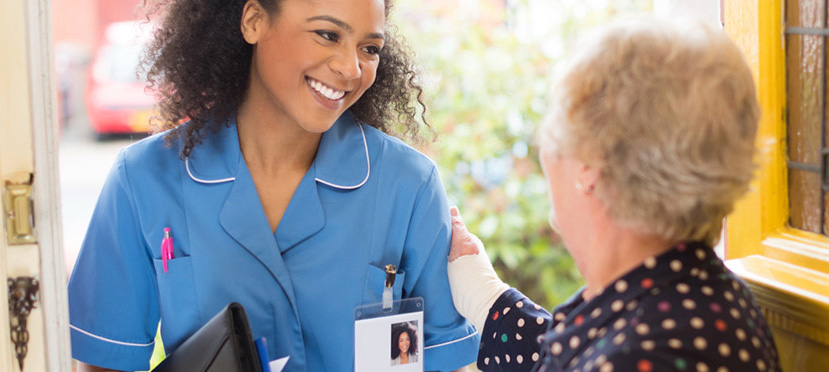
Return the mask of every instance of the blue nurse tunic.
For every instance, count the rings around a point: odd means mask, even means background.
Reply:
[[[274,235],[271,230],[248,169],[239,149],[236,125],[232,122],[207,138],[182,161],[178,146],[167,147],[159,134],[122,149],[103,189],[68,286],[73,357],[86,363],[121,370],[147,370],[158,324],[168,354],[230,302],[239,302],[245,307],[255,338],[266,336],[271,359],[290,356],[286,371],[344,371],[353,370],[354,310],[357,306],[381,302],[385,277],[384,266],[391,263],[400,269],[394,288],[394,298],[424,297],[425,370],[453,370],[476,361],[479,339],[473,327],[454,310],[445,269],[451,231],[446,197],[434,162],[400,141],[354,119],[348,111],[322,136],[316,158],[295,192]],[[165,273],[160,249],[165,226],[171,229],[175,250]]]

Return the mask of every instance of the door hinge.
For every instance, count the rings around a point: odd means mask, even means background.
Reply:
[[[7,278],[9,301],[9,315],[11,338],[19,365],[21,371],[23,371],[24,363],[28,350],[29,333],[27,326],[27,319],[33,309],[35,309],[38,301],[39,283],[37,279],[33,277],[17,277],[15,278]]]
[[[9,245],[31,244],[35,243],[34,229],[35,225],[33,210],[32,187],[33,173],[19,172],[5,179],[3,187],[3,207],[4,217],[7,233],[7,240]]]

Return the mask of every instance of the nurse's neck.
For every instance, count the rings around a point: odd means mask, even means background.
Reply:
[[[311,133],[294,124],[290,124],[285,120],[279,120],[277,116],[263,115],[255,110],[248,110],[243,103],[237,115],[237,127],[240,149],[249,169],[274,176],[287,171],[304,173],[309,169],[315,158],[322,134]]]

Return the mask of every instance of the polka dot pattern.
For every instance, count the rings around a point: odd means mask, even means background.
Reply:
[[[494,336],[482,338],[477,367],[483,371],[562,371],[573,372],[596,371],[714,371],[721,372],[751,370],[780,372],[777,353],[768,327],[747,286],[727,269],[707,246],[697,243],[690,243],[645,260],[642,265],[619,278],[586,303],[579,294],[555,308],[552,315],[514,289],[507,290],[493,305],[482,334]]]

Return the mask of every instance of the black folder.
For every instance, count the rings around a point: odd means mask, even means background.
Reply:
[[[237,303],[231,303],[204,325],[155,368],[152,372],[263,372],[249,323],[243,306]]]

